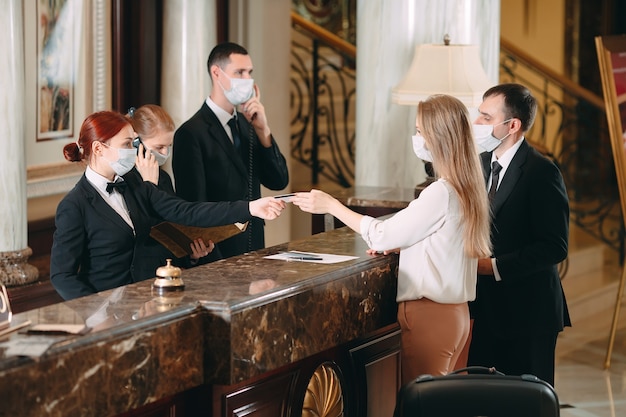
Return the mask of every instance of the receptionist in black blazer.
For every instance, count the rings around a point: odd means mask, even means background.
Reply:
[[[165,109],[155,104],[146,104],[137,108],[131,107],[127,114],[134,130],[138,136],[133,143],[136,148],[141,143],[146,150],[145,152],[153,155],[156,160],[157,166],[148,158],[139,158],[135,168],[123,176],[124,180],[137,184],[146,181],[151,181],[161,190],[175,196],[175,193],[171,177],[162,167],[167,161],[171,154],[174,132],[176,128],[174,121]],[[137,248],[136,252],[139,258],[153,258],[144,260],[140,262],[150,262],[154,265],[165,265],[167,259],[172,259],[172,265],[186,268],[222,259],[220,252],[212,241],[205,242],[201,239],[195,239],[190,246],[191,254],[182,258],[178,258],[164,246],[152,238],[148,238],[142,248]],[[161,222],[161,218],[154,218],[154,224]]]
[[[289,178],[287,163],[272,133],[258,87],[252,78],[253,68],[252,59],[245,48],[237,44],[226,42],[215,46],[208,57],[207,66],[213,87],[210,94],[196,113],[179,127],[175,133],[173,146],[172,165],[177,195],[189,201],[219,201],[252,200],[261,197],[261,186],[271,190],[281,190],[288,186]],[[217,244],[222,256],[226,258],[265,247],[264,222],[254,218],[245,232]]]
[[[82,124],[78,142],[66,145],[63,150],[65,158],[70,161],[84,161],[88,164],[85,173],[75,186],[62,200],[57,208],[50,267],[52,284],[60,295],[67,300],[129,284],[155,276],[156,266],[137,261],[136,249],[147,239],[155,217],[182,224],[206,227],[246,221],[253,216],[271,220],[279,216],[285,206],[284,202],[268,197],[252,201],[216,202],[188,202],[158,189],[153,183],[146,181],[137,184],[124,181],[121,177],[127,173],[138,163],[157,163],[152,154],[143,155],[143,145],[139,146],[139,155],[131,143],[136,136],[128,118],[118,112],[102,111],[88,116]]]

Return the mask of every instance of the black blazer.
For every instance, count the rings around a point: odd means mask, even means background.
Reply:
[[[205,102],[197,112],[177,129],[174,139],[172,163],[177,195],[189,201],[219,201],[254,200],[261,196],[260,185],[272,190],[281,190],[287,186],[289,179],[286,161],[272,137],[272,147],[266,148],[260,145],[254,130],[242,114],[238,114],[238,122],[241,140],[240,152],[238,153],[217,117]],[[251,239],[251,250],[264,248],[264,223],[262,219],[254,218],[245,233],[233,237],[218,244],[223,257],[239,255],[248,251],[248,239]],[[248,173],[251,166],[252,174]],[[250,154],[253,158],[250,164]]]
[[[150,182],[135,183],[130,181],[124,196],[135,230],[135,235],[131,228],[106,202],[83,175],[74,188],[62,199],[57,208],[50,266],[51,281],[58,293],[66,300],[132,283],[155,276],[155,270],[161,264],[150,262],[151,257],[141,259],[141,250],[149,236],[150,227],[154,224],[154,219],[162,219],[188,225],[206,227],[250,220],[248,201],[212,203],[190,203],[160,190]]]
[[[492,221],[491,232],[496,264],[503,281],[498,282],[491,276],[479,276],[476,301],[472,303],[472,311],[476,320],[488,326],[495,335],[503,336],[561,331],[565,325],[570,326],[568,310],[556,265],[567,257],[569,225],[569,203],[564,183],[559,168],[524,141],[521,145],[504,175],[492,204]],[[481,158],[486,182],[490,175],[491,153],[482,153]]]
[[[189,257],[178,258],[170,251],[157,241],[148,236],[136,249],[136,262],[145,265],[149,268],[156,265],[155,269],[166,264],[166,259],[172,259],[172,264],[182,268],[187,268],[207,263],[221,259],[221,255],[217,247],[208,255],[199,259],[199,260],[192,264]],[[171,178],[168,173],[160,168],[157,188],[175,197],[174,189]],[[138,187],[144,181],[139,172],[134,168],[124,176],[124,180],[136,187]],[[165,220],[160,217],[155,217],[150,220],[151,225],[155,225]]]

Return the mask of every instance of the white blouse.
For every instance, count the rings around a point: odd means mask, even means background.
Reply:
[[[464,251],[463,228],[458,197],[450,184],[445,179],[440,179],[423,190],[418,197],[405,208],[386,220],[379,220],[365,215],[360,224],[360,233],[371,249],[383,251],[400,248],[397,302],[419,299],[424,297],[439,303],[456,304],[474,300],[476,293],[477,267],[478,259],[467,257]]]

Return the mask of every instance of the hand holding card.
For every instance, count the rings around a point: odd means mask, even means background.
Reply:
[[[283,194],[274,196],[275,199],[278,199],[283,201],[287,203],[290,202],[295,194],[296,193],[291,193],[287,194]]]

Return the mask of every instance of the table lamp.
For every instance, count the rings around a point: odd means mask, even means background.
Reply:
[[[485,72],[481,63],[477,45],[461,44],[451,44],[448,35],[444,35],[444,44],[421,44],[416,46],[413,60],[407,73],[400,83],[392,89],[392,102],[402,105],[411,105],[415,106],[421,101],[434,94],[446,94],[456,97],[469,108],[477,108],[482,101],[482,95],[492,84]],[[416,185],[415,196],[436,179],[431,162],[425,162],[425,167],[427,178],[423,183]]]

